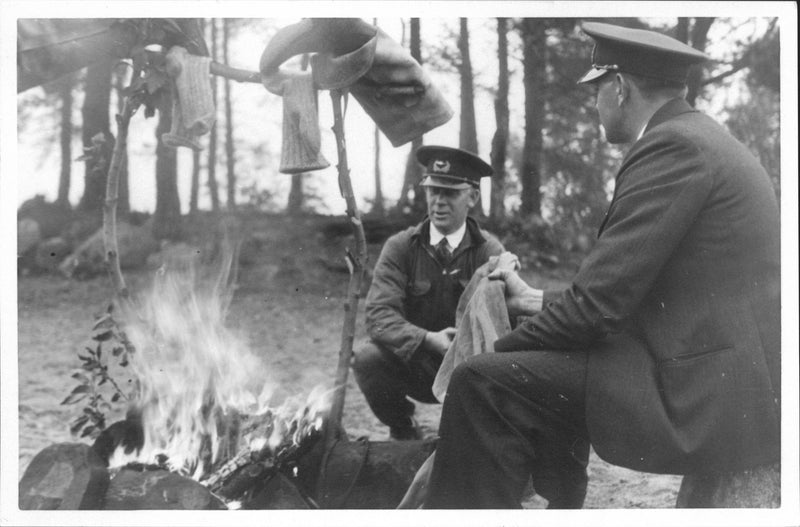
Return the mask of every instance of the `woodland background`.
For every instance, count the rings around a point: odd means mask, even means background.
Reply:
[[[346,122],[354,187],[362,209],[372,217],[389,218],[398,225],[417,221],[424,212],[423,194],[416,190],[421,170],[410,154],[423,142],[447,144],[474,151],[491,161],[497,175],[483,187],[483,207],[474,211],[491,229],[511,238],[537,238],[539,249],[550,253],[587,251],[613,191],[613,178],[624,149],[605,143],[599,130],[591,87],[574,84],[590,63],[591,41],[578,29],[582,19],[560,18],[436,19],[373,19],[427,68],[455,111],[452,121],[408,145],[393,150],[356,104],[349,105]],[[201,153],[165,148],[156,139],[171,126],[171,112],[158,110],[149,120],[138,115],[132,121],[127,170],[123,170],[118,214],[152,214],[152,233],[157,239],[178,240],[185,236],[186,218],[200,211],[335,214],[343,209],[335,187],[335,168],[291,176],[279,173],[281,100],[259,86],[212,77],[218,117]],[[113,146],[120,90],[127,85],[130,67],[115,61],[106,61],[44,86],[27,90],[18,95],[18,137],[22,170],[19,180],[20,203],[40,193],[65,211],[98,215],[104,198],[106,171],[81,155],[92,146],[92,138],[102,133],[106,154]],[[776,18],[683,18],[665,19],[611,18],[602,21],[663,31],[709,54],[713,60],[691,71],[688,101],[720,121],[759,158],[780,191],[780,26]],[[277,28],[290,22],[265,19],[207,19],[203,21],[209,51],[216,60],[246,69],[256,69],[259,54]],[[329,103],[323,91],[318,98],[324,149],[333,149]],[[170,108],[167,89],[157,108]],[[325,157],[335,161],[335,151]]]

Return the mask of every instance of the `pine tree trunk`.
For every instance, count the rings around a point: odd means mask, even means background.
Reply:
[[[400,198],[397,205],[397,209],[402,213],[409,209],[414,213],[421,213],[426,210],[425,195],[418,187],[422,174],[420,167],[416,160],[416,151],[423,145],[423,138],[419,137],[412,141],[411,146],[404,173],[404,181],[401,192]],[[420,18],[410,18],[410,37],[409,48],[411,56],[422,65],[421,52]]]
[[[469,38],[468,19],[463,17],[460,20],[460,32],[458,42],[460,57],[460,120],[459,148],[478,155],[478,147],[474,98],[473,76],[469,44]],[[481,199],[470,210],[471,215],[478,218],[485,218]]]
[[[521,210],[524,215],[541,215],[541,166],[543,143],[542,132],[544,125],[544,100],[542,96],[545,86],[546,56],[545,24],[541,19],[527,18],[522,21],[525,110],[525,138],[524,142],[521,179],[522,185]]]
[[[189,212],[190,215],[195,215],[199,211],[198,202],[200,182],[201,160],[200,150],[192,150],[192,169],[190,189]],[[199,29],[201,35],[205,35],[205,19],[198,19]]]
[[[117,208],[116,212],[118,216],[125,217],[130,211],[129,171],[128,166],[127,141],[122,152],[123,156],[121,161],[118,188],[118,195]],[[117,73],[115,76],[115,90],[117,98],[117,114],[122,114],[124,106],[124,95],[123,91],[126,85],[125,80],[127,73]],[[117,133],[119,136],[119,129]]]
[[[469,45],[469,38],[468,19],[461,17],[460,22],[460,33],[458,43],[460,54],[460,84],[461,88],[460,105],[461,109],[460,118],[459,148],[478,154],[478,146],[475,115],[473,80],[472,68]]]
[[[235,200],[236,194],[235,155],[233,129],[231,99],[231,83],[229,78],[225,77],[224,83],[225,113],[226,120],[225,124],[226,138],[226,157],[227,179],[227,207],[229,211],[233,211],[237,208]],[[228,48],[229,44],[229,24],[228,19],[223,19],[223,62],[228,65],[229,61]]]
[[[56,202],[63,207],[69,208],[69,195],[71,179],[72,150],[71,146],[73,129],[72,118],[73,100],[72,91],[74,83],[74,78],[70,75],[62,80],[60,87],[61,105],[61,122],[60,135],[61,167],[59,180],[58,195]]]
[[[714,20],[713,16],[712,17],[695,18],[691,33],[691,46],[700,51],[705,51],[708,32]],[[688,89],[686,99],[690,105],[695,106],[696,99],[700,92],[704,69],[704,64],[699,64],[691,67],[688,74],[687,83]]]
[[[374,170],[375,192],[372,213],[382,217],[385,215],[384,200],[382,189],[382,179],[380,161],[380,131],[377,125],[374,126]],[[377,26],[377,19],[373,18],[373,25]]]
[[[190,190],[189,213],[193,215],[198,212],[198,202],[199,184],[201,164],[200,150],[193,150],[192,155],[192,169]]]
[[[302,210],[304,202],[303,183],[303,179],[306,174],[304,173],[300,173],[291,175],[291,184],[287,206],[287,214],[292,215],[299,214]]]
[[[375,147],[374,162],[375,193],[374,198],[374,203],[372,209],[372,213],[382,217],[385,215],[384,200],[382,189],[382,179],[380,161],[380,131],[376,124],[374,131],[374,143]]]
[[[218,187],[216,177],[217,147],[217,123],[215,121],[210,130],[208,164],[208,186],[211,200],[212,212],[218,212],[220,207]],[[212,60],[217,60],[217,26],[216,19],[210,18],[211,32],[211,54]],[[217,104],[217,77],[212,74],[211,79],[213,104],[216,109]]]
[[[85,163],[84,192],[78,206],[79,210],[100,216],[105,199],[106,184],[108,168],[113,150],[114,138],[110,131],[109,111],[111,84],[111,68],[113,63],[109,60],[105,60],[88,67],[85,82],[85,95],[82,111],[82,138],[84,148],[93,148],[92,138],[99,134],[103,137],[102,148],[99,156],[93,156]]]
[[[505,215],[504,201],[505,197],[505,166],[507,155],[507,147],[509,131],[509,104],[508,100],[509,86],[507,18],[497,18],[498,49],[498,88],[495,103],[496,131],[492,139],[491,164],[494,171],[491,188],[490,211],[490,218],[496,222],[502,219]]]
[[[180,203],[177,182],[177,152],[175,148],[166,147],[160,139],[162,135],[170,130],[172,124],[171,117],[172,98],[167,90],[158,109],[159,118],[156,130],[157,145],[156,150],[156,206],[153,224],[153,234],[156,239],[166,239],[175,240],[180,238],[182,234]]]

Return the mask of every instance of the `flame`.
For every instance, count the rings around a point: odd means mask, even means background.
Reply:
[[[231,291],[218,285],[210,287],[200,284],[193,272],[161,272],[157,274],[152,286],[125,316],[125,332],[137,350],[129,362],[139,386],[131,407],[140,415],[144,433],[144,446],[138,453],[125,455],[119,448],[108,462],[113,469],[133,461],[157,465],[164,458],[169,469],[199,480],[213,467],[232,457],[242,448],[242,444],[230,444],[230,436],[241,436],[245,448],[256,452],[268,448],[273,452],[288,441],[297,444],[312,431],[319,430],[330,406],[330,393],[315,388],[304,401],[298,397],[290,398],[277,408],[268,406],[278,386],[268,380],[265,367],[244,342],[225,327],[225,316]],[[236,433],[244,424],[252,428],[241,434]]]

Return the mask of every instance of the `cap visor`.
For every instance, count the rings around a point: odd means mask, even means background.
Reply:
[[[475,188],[475,186],[462,180],[458,179],[445,178],[441,176],[431,177],[433,176],[426,176],[420,184],[421,187],[434,187],[456,189],[458,190],[471,188]]]
[[[577,81],[578,84],[592,83],[598,80],[607,73],[610,71],[605,69],[592,68],[582,76],[580,80]]]

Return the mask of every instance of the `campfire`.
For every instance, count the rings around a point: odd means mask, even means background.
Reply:
[[[130,363],[136,386],[128,411],[128,421],[141,428],[141,444],[132,449],[121,440],[108,458],[108,467],[112,474],[126,467],[141,466],[167,470],[197,481],[235,507],[246,491],[239,473],[249,467],[247,481],[280,471],[297,473],[293,464],[299,455],[311,448],[321,436],[330,406],[330,391],[321,386],[312,389],[307,396],[291,396],[276,405],[274,399],[279,386],[269,379],[268,369],[243,340],[224,325],[233,289],[225,284],[227,273],[223,272],[216,280],[201,280],[194,271],[170,272],[161,270],[148,291],[124,310],[124,332],[135,348]]]
[[[61,444],[45,449],[31,463],[20,484],[20,508],[56,508],[50,495],[65,494],[57,508],[150,509],[185,508],[393,508],[399,503],[417,469],[434,448],[434,441],[386,442],[350,441],[342,429],[339,441],[330,449],[323,440],[329,421],[332,387],[319,386],[275,402],[282,388],[270,379],[268,369],[241,338],[225,327],[226,312],[233,293],[223,272],[216,280],[201,280],[192,272],[158,272],[150,289],[124,309],[122,329],[135,349],[128,361],[134,387],[128,406],[127,417],[105,429],[93,445]],[[42,490],[54,467],[69,463],[74,476],[68,488]],[[70,502],[69,493],[80,495]],[[81,480],[80,471],[91,474]]]
[[[319,435],[330,405],[329,394],[320,387],[313,389],[306,398],[292,397],[275,406],[273,399],[278,386],[268,378],[268,370],[243,341],[225,327],[225,315],[232,292],[218,280],[212,284],[198,280],[193,272],[181,273],[159,272],[151,288],[125,315],[125,332],[136,349],[130,364],[138,386],[129,410],[141,424],[143,435],[142,449],[127,453],[120,445],[109,459],[109,467],[113,469],[133,462],[161,466],[214,487],[224,480],[226,474],[245,461],[261,461],[283,455]]]

